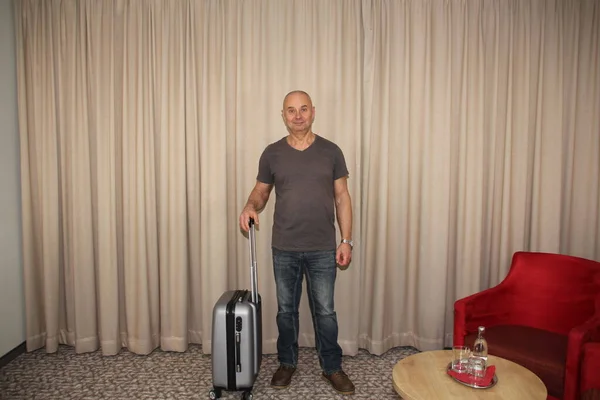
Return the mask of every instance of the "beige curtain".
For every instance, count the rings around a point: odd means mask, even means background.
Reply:
[[[101,349],[104,354],[115,354],[123,347],[143,355],[155,349],[185,351],[189,343],[199,343],[210,353],[212,306],[224,290],[249,287],[248,239],[238,230],[237,217],[255,181],[258,159],[265,146],[286,134],[279,114],[284,94],[296,88],[310,92],[316,105],[315,131],[341,146],[350,170],[350,188],[354,206],[356,247],[352,266],[338,275],[336,300],[343,353],[354,354],[362,347],[378,355],[397,345],[411,345],[424,350],[451,344],[453,301],[496,284],[506,275],[512,254],[518,250],[550,251],[600,260],[600,4],[594,0],[327,0],[177,0],[15,0],[22,181],[27,347],[56,351],[59,344],[73,345],[79,353]],[[263,299],[264,351],[276,352],[275,297],[270,251],[273,198],[262,215],[258,239],[259,288]],[[315,345],[307,302],[302,300],[300,345]]]

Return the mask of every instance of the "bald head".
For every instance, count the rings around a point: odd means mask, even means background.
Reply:
[[[286,107],[286,103],[291,97],[302,96],[300,97],[305,97],[307,101],[307,105],[312,108],[312,100],[309,94],[304,91],[299,90],[295,90],[290,92],[284,97],[283,104],[283,108],[285,111]]]

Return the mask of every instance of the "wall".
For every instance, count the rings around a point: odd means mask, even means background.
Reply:
[[[15,35],[12,0],[0,0],[0,356],[4,355],[21,344],[25,339],[25,320],[22,255],[21,250],[22,236],[21,238],[20,166],[16,79]]]

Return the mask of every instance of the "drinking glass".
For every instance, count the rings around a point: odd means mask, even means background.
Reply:
[[[452,365],[452,370],[459,373],[469,373],[469,358],[471,355],[470,348],[467,346],[453,346],[452,350],[453,354]]]
[[[475,377],[476,378],[484,378],[486,373],[486,362],[483,358],[474,356],[469,357],[469,373]]]

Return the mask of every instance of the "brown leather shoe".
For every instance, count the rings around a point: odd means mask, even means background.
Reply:
[[[334,389],[339,393],[345,395],[351,395],[355,393],[355,387],[350,378],[341,370],[329,375],[323,373],[322,375],[323,379],[331,384]]]
[[[271,381],[271,387],[278,389],[282,389],[286,388],[290,385],[291,381],[293,375],[296,370],[296,368],[284,365],[280,365],[276,372],[274,374]]]

